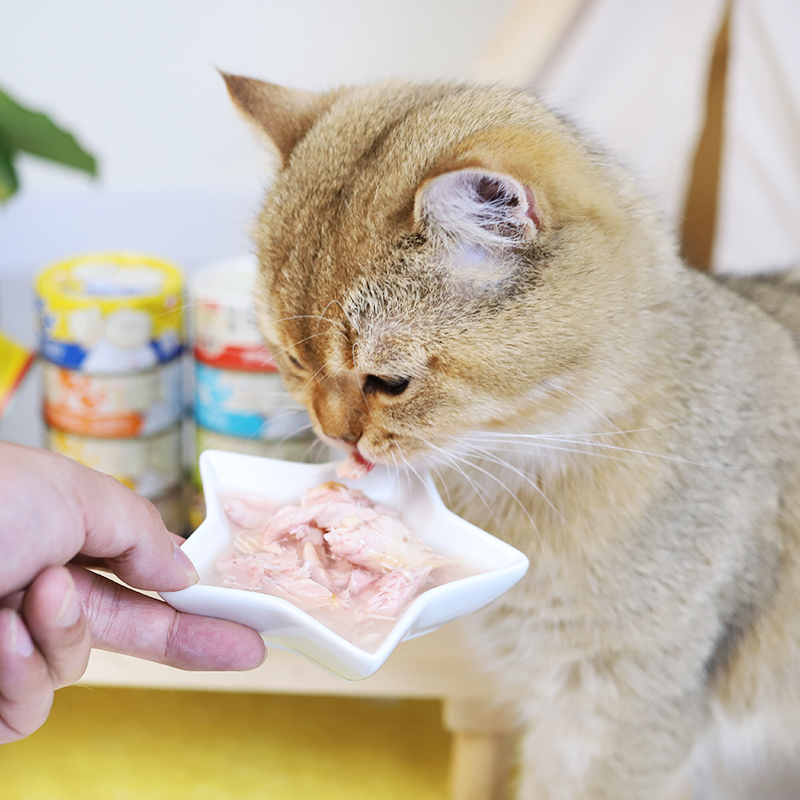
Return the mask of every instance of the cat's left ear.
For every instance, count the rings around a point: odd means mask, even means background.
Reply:
[[[522,245],[527,240],[536,237],[542,226],[541,212],[531,188],[510,176],[483,169],[465,168],[442,173],[423,182],[416,194],[414,215],[417,222],[432,226],[446,238],[470,247],[478,247],[488,251]]]
[[[319,93],[289,88],[256,79],[221,72],[230,96],[234,104],[247,121],[254,125],[259,134],[266,135],[268,141],[277,151],[283,165],[287,163],[292,150],[311,128],[320,115],[329,109],[334,99],[332,93]]]

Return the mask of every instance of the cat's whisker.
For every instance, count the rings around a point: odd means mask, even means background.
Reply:
[[[274,320],[274,324],[280,324],[285,322],[304,319],[315,320],[318,324],[323,321],[342,329],[334,332],[346,336],[343,324],[338,320],[332,319],[328,317],[324,316],[324,311],[330,306],[330,302],[323,311],[323,314],[319,315],[293,315]]]
[[[304,393],[312,384],[312,383],[323,371],[329,362],[327,360],[314,374],[310,376],[308,380],[300,390],[300,394]],[[327,380],[328,376],[326,374],[322,381]]]
[[[309,446],[308,452],[310,457],[314,452],[314,451],[327,446],[322,440],[315,436],[313,440]]]
[[[400,479],[400,470],[395,453],[390,449],[389,454],[392,460],[392,465],[394,469],[395,473],[395,478],[398,483]]]
[[[431,467],[434,472],[439,478],[439,484],[443,489],[446,499],[446,504],[450,507],[452,507],[452,497],[449,488],[448,482],[443,478],[441,470],[439,466],[436,462],[433,462]]]
[[[272,354],[275,357],[281,356],[292,348],[304,343],[312,340],[320,336],[329,335],[330,331],[320,331],[297,341],[277,352]]]
[[[612,428],[618,433],[623,433],[614,423],[614,422],[593,405],[579,396],[559,385],[555,383],[550,386],[552,388],[566,394],[584,405],[606,422]]]
[[[547,443],[554,440],[560,444],[575,445],[580,447],[599,448],[655,458],[697,467],[726,469],[721,465],[715,465],[707,463],[693,461],[674,456],[599,442],[590,442],[578,438],[552,437],[546,434],[507,434],[500,432],[491,432],[484,437],[482,432],[475,432],[484,441],[505,442],[514,441],[553,450],[561,450],[587,455],[603,455],[589,450],[562,448]],[[613,458],[607,453],[604,457]]]
[[[277,444],[281,445],[294,438],[300,438],[303,433],[307,431],[312,431],[313,425],[309,422],[295,429],[276,440],[264,439],[262,440],[267,443],[273,441]],[[289,417],[295,413],[293,409],[287,409],[284,411],[273,414],[270,420],[265,422],[260,426],[258,434],[253,439],[261,439],[261,433],[266,430],[268,426],[274,422]]]
[[[573,447],[560,446],[556,444],[550,444],[545,441],[537,440],[529,441],[531,440],[513,441],[509,438],[493,439],[487,437],[480,440],[484,443],[491,444],[502,444],[507,445],[511,442],[519,446],[518,452],[529,452],[538,449],[557,452],[561,452],[619,461],[629,462],[633,459],[629,457],[620,456]],[[592,443],[583,443],[586,447],[590,447]]]
[[[517,476],[540,496],[557,517],[564,523],[566,523],[564,516],[550,500],[538,484],[533,479],[504,459],[503,459],[493,451],[469,445],[467,445],[470,451],[504,469],[508,470]]]
[[[408,476],[409,471],[414,474],[420,482],[420,483],[424,483],[423,477],[417,469],[409,462],[404,460],[405,471]]]
[[[562,434],[555,431],[551,431],[541,434],[552,438],[557,438],[566,437],[573,438],[577,436],[586,437],[616,436],[622,434],[645,433],[678,426],[687,422],[694,418],[694,414],[682,419],[660,425],[641,428],[623,430],[605,431],[587,432],[579,434],[572,433]]]
[[[339,300],[334,298],[329,301],[318,317],[318,327],[320,322],[324,320],[330,323],[338,326],[342,329],[341,334],[346,337],[346,332],[344,329],[344,325],[338,320],[333,320],[325,316],[328,309],[333,305],[338,305],[341,309],[346,318],[347,317],[347,313],[343,305]]]
[[[549,573],[549,568],[542,538],[540,532],[536,523],[526,506],[519,498],[516,493],[509,488],[501,479],[468,459],[459,456],[453,453],[448,453],[449,457],[454,460],[464,464],[479,472],[494,482],[508,494],[520,508],[530,524],[538,540],[544,563],[546,569]],[[446,452],[429,442],[426,442],[429,446],[441,453]],[[463,477],[468,479],[464,470],[459,470]],[[495,523],[497,523],[497,520],[494,516],[493,512],[491,512]]]
[[[499,525],[499,521],[494,510],[489,504],[484,496],[480,486],[469,476],[455,459],[452,454],[435,446],[428,442],[424,443],[439,453],[442,464],[461,475],[470,486],[479,500],[481,501],[495,525]]]

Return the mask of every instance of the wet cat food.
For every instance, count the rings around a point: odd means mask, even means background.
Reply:
[[[290,601],[361,647],[376,643],[423,590],[452,579],[453,562],[437,554],[399,519],[397,513],[371,500],[362,492],[331,480],[307,491],[297,506],[278,507],[264,497],[227,493],[220,495],[221,505],[233,528],[233,546],[217,561],[217,583],[224,586],[262,592]]]

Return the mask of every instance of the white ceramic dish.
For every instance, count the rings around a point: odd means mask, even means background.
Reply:
[[[207,507],[207,518],[182,546],[203,577],[231,542],[229,523],[218,502],[218,493],[228,491],[256,493],[282,503],[297,503],[304,491],[330,479],[362,489],[369,497],[399,511],[402,520],[440,554],[477,567],[481,572],[430,588],[417,597],[374,652],[367,652],[340,636],[291,603],[263,593],[199,583],[179,592],[164,592],[161,596],[177,610],[237,621],[259,630],[267,645],[298,653],[331,673],[350,680],[362,679],[376,672],[401,640],[431,632],[445,623],[479,609],[506,591],[524,575],[529,560],[519,551],[460,518],[446,508],[429,477],[418,479],[377,467],[358,483],[335,478],[336,464],[302,464],[207,449],[200,457],[200,470]]]

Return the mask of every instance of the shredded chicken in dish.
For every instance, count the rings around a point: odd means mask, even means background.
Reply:
[[[452,562],[436,554],[421,538],[402,523],[395,512],[373,501],[360,491],[332,481],[307,490],[299,505],[279,508],[263,498],[229,493],[221,496],[222,507],[237,530],[231,551],[218,562],[221,585],[263,592],[288,600],[310,613],[333,611],[348,618],[353,629],[368,620],[397,620],[416,596],[436,582],[432,572]]]

